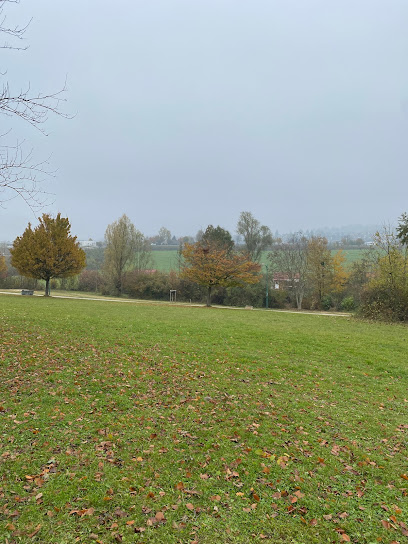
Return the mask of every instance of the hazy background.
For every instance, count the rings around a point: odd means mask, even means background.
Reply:
[[[26,34],[27,52],[0,50],[1,68],[15,91],[29,83],[34,91],[48,92],[60,89],[67,77],[66,111],[77,115],[71,120],[50,118],[47,138],[28,126],[9,118],[0,118],[3,130],[13,127],[13,137],[25,138],[39,159],[52,155],[52,166],[58,170],[56,179],[44,186],[53,192],[55,203],[42,211],[67,215],[78,238],[102,239],[106,226],[125,212],[142,232],[153,236],[163,224],[177,235],[193,234],[212,223],[234,231],[240,211],[251,211],[261,222],[280,232],[354,223],[373,224],[394,220],[408,208],[408,69],[408,0],[143,0],[89,1],[22,0],[20,5],[5,6],[11,22],[23,24],[34,17]],[[36,217],[19,198],[0,208],[0,239],[13,240]]]

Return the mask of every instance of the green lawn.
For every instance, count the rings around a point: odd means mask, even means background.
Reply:
[[[349,318],[272,312],[0,295],[0,543],[34,543],[235,543],[262,542],[302,544],[332,542],[378,543],[405,542],[408,534],[408,461],[407,457],[408,395],[407,327],[365,323]]]

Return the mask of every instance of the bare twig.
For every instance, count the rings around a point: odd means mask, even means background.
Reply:
[[[45,178],[55,176],[55,172],[50,169],[49,160],[39,161],[34,161],[32,150],[25,152],[22,141],[12,145],[0,145],[0,204],[4,205],[8,201],[17,196],[22,198],[33,211],[42,208],[48,201],[50,195],[41,185]],[[72,118],[72,116],[63,112],[61,106],[65,102],[66,84],[59,91],[52,93],[32,93],[29,83],[26,89],[18,92],[11,92],[9,83],[5,82],[0,90],[0,115],[7,117],[21,119],[46,135],[45,124],[51,113],[64,118]],[[7,25],[4,10],[6,4],[19,4],[21,0],[0,0],[0,32],[14,39],[22,40],[31,20],[24,26]],[[26,49],[26,47],[20,47],[4,43],[0,48],[7,49]],[[0,140],[10,133],[10,129],[0,136]]]

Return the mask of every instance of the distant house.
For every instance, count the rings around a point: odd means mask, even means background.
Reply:
[[[293,287],[292,283],[292,279],[286,274],[280,273],[275,273],[273,277],[274,287],[275,290],[284,290],[289,289]],[[299,281],[299,275],[298,273],[295,277],[294,281],[297,282]]]
[[[93,248],[97,247],[97,242],[91,239],[83,241],[79,241],[80,247],[83,248]]]

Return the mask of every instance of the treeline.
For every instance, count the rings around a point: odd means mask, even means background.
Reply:
[[[346,268],[344,252],[332,252],[327,239],[321,236],[306,237],[301,233],[295,234],[285,241],[274,239],[269,228],[262,224],[249,212],[242,212],[237,225],[237,233],[243,242],[237,247],[228,231],[211,225],[194,240],[188,239],[179,246],[177,269],[165,274],[153,269],[151,242],[131,222],[126,214],[106,228],[104,250],[97,249],[98,258],[92,258],[93,250],[88,250],[88,268],[78,273],[77,269],[59,276],[55,274],[49,278],[51,289],[55,288],[152,300],[169,300],[170,290],[177,301],[257,307],[356,311],[368,318],[404,321],[408,319],[408,288],[407,273],[408,219],[406,214],[402,215],[395,231],[389,228],[375,234],[372,247],[366,250],[362,259]],[[23,272],[32,279],[15,276],[3,257],[0,261],[0,286],[8,288],[37,288],[39,275]],[[266,264],[260,265],[261,257],[266,251],[268,256]],[[170,233],[162,229],[162,240],[167,241]]]

